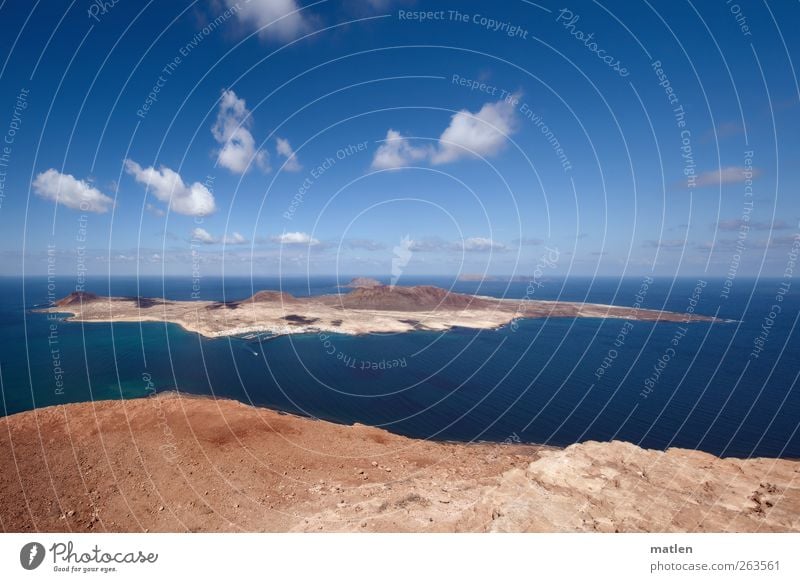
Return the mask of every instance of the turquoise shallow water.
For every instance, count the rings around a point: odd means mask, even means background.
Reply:
[[[169,324],[85,324],[51,320],[29,310],[48,299],[45,279],[1,279],[0,348],[3,412],[7,414],[59,403],[146,396],[154,390],[178,389],[188,393],[209,394],[339,422],[372,424],[413,437],[460,440],[508,440],[563,445],[585,440],[623,439],[653,448],[688,447],[731,456],[800,457],[800,394],[797,383],[800,365],[797,325],[800,301],[788,292],[765,337],[762,329],[780,286],[779,280],[736,281],[729,299],[721,298],[722,281],[708,280],[694,308],[698,312],[737,320],[726,324],[694,323],[683,329],[681,324],[592,319],[525,320],[517,326],[489,331],[461,330],[366,336],[314,335],[284,337],[262,343],[232,338],[208,340]],[[632,305],[642,287],[642,278],[549,280],[533,297]],[[299,295],[335,292],[338,283],[332,277],[310,280],[203,280],[203,299],[241,299],[260,289],[281,289]],[[101,294],[156,296],[188,300],[191,281],[151,279],[90,280],[88,289]],[[697,280],[654,280],[643,296],[643,307],[683,312],[689,305]],[[522,297],[528,292],[526,283],[460,283],[453,289],[495,296]],[[62,297],[74,289],[74,281],[58,280],[55,294]],[[406,280],[404,284],[427,283],[451,286],[448,280]],[[757,358],[752,355],[756,345],[762,349]]]

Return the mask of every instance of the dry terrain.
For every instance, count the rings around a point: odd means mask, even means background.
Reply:
[[[367,279],[356,279],[351,292],[302,298],[278,291],[261,291],[246,300],[225,302],[213,301],[177,301],[137,297],[102,297],[86,292],[73,293],[49,307],[45,311],[70,314],[73,320],[87,322],[169,322],[177,324],[189,331],[210,337],[264,333],[276,335],[295,333],[328,332],[348,334],[393,333],[417,330],[446,330],[456,327],[480,329],[494,329],[524,318],[570,317],[616,318],[673,322],[714,321],[712,317],[698,315],[585,303],[502,299],[456,293],[432,286],[396,287],[385,286]]]
[[[704,453],[674,449],[663,452],[642,449],[630,444],[589,442],[559,449],[513,444],[454,444],[412,440],[365,426],[345,426],[291,416],[230,401],[163,394],[153,398],[65,405],[27,412],[0,419],[0,528],[5,531],[510,531],[800,531],[800,462],[768,459],[720,459]]]

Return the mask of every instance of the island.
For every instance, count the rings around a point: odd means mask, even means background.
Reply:
[[[105,297],[86,292],[74,292],[40,311],[69,314],[71,320],[85,322],[170,322],[209,338],[263,334],[274,336],[303,333],[329,332],[354,335],[416,331],[445,331],[453,328],[496,329],[524,319],[545,318],[608,318],[681,323],[721,321],[711,316],[590,303],[523,299],[507,299],[458,293],[434,286],[391,286],[367,279],[355,279],[348,292],[306,297],[297,297],[282,291],[267,290],[258,292],[246,299],[233,301],[188,300],[178,301],[159,298],[129,297]]]

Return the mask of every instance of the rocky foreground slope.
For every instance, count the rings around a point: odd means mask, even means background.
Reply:
[[[800,462],[768,459],[733,460],[687,450],[649,451],[623,442],[601,443],[589,442],[560,449],[510,444],[451,444],[412,440],[369,427],[340,425],[294,417],[229,401],[162,395],[156,398],[66,405],[0,418],[0,527],[5,531],[598,531],[800,531]]]

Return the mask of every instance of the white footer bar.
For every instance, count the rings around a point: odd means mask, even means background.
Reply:
[[[669,580],[800,580],[800,534],[760,534],[6,534],[0,535],[0,580],[147,580],[151,575],[163,580],[195,575],[200,579],[235,580],[258,573],[260,580],[323,580],[327,582],[376,579],[384,581],[441,580],[612,580],[616,581]]]

